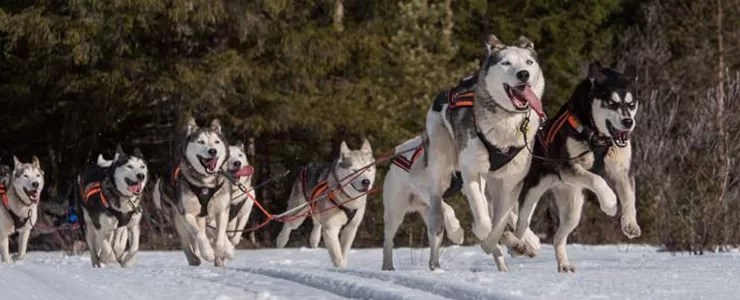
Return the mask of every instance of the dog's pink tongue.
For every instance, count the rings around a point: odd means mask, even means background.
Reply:
[[[138,184],[131,185],[127,188],[129,192],[139,194],[141,190],[141,183],[136,183]]]
[[[215,170],[218,161],[218,157],[212,157],[207,163],[209,169],[211,170]]]
[[[245,166],[235,171],[233,174],[236,177],[250,176],[252,175],[254,170],[252,166]]]
[[[531,88],[527,87],[521,91],[521,94],[526,100],[529,104],[532,109],[540,116],[538,117],[544,117],[545,115],[543,110],[541,101],[535,94]]]

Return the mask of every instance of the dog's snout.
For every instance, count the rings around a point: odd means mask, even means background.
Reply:
[[[212,148],[208,150],[208,153],[212,156],[216,156],[218,154],[218,150],[214,148]]]
[[[146,175],[142,173],[138,173],[136,176],[138,180],[142,181],[143,180],[146,178]]]
[[[242,165],[243,164],[239,161],[235,161],[234,163],[233,161],[233,166],[236,168],[240,168]]]
[[[34,182],[30,185],[34,188],[38,188],[39,186],[39,182]]]
[[[519,80],[523,82],[527,82],[529,80],[530,76],[529,72],[527,70],[524,70],[517,72],[516,75]]]
[[[361,182],[361,184],[365,187],[366,187],[370,186],[371,182],[369,179],[363,179]]]
[[[631,118],[626,118],[622,120],[622,125],[627,128],[631,128],[634,124],[634,120]]]

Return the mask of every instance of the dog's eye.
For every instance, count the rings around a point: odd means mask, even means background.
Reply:
[[[505,61],[501,62],[501,65],[506,66],[510,66],[511,64],[512,63],[508,61]]]
[[[528,59],[527,61],[526,59],[526,64],[528,65],[532,65],[534,63],[533,60]]]
[[[220,142],[221,141],[217,140],[213,143],[218,144],[220,144]]]
[[[29,178],[29,176],[27,175],[23,175],[24,178]]]
[[[196,143],[203,145],[205,144],[205,141],[201,140],[200,140]]]

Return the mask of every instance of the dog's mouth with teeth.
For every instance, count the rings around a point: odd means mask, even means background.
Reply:
[[[127,185],[127,190],[131,193],[135,195],[140,195],[142,191],[142,182],[138,181],[135,181],[125,177],[125,181]]]
[[[253,167],[249,165],[247,165],[240,168],[231,170],[231,174],[234,178],[235,179],[239,179],[242,177],[248,177],[252,175],[254,171]]]
[[[521,111],[525,111],[531,107],[540,117],[543,117],[544,115],[541,102],[529,85],[524,84],[517,86],[512,86],[505,83],[503,85],[506,93],[515,109]]]
[[[25,188],[23,189],[29,200],[34,204],[40,203],[39,202],[39,193],[38,189],[29,190]]]
[[[619,130],[614,127],[610,121],[607,121],[607,128],[614,144],[618,146],[619,147],[625,147],[630,139],[631,131],[632,130]]]
[[[214,156],[210,158],[205,158],[199,155],[197,157],[201,165],[203,166],[207,173],[211,174],[215,173],[218,162],[218,156]]]

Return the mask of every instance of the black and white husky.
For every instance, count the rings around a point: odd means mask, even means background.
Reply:
[[[38,207],[41,192],[44,186],[44,172],[41,167],[38,158],[34,156],[31,163],[23,163],[14,156],[14,167],[10,174],[0,178],[0,196],[2,199],[2,208],[0,208],[0,255],[4,263],[11,263],[11,257],[9,253],[9,237],[13,232],[18,232],[18,253],[12,257],[16,261],[21,260],[25,257],[29,238],[33,226],[36,222],[38,214]]]
[[[535,207],[542,195],[549,190],[553,190],[559,213],[560,224],[553,241],[555,248],[559,272],[567,272],[576,270],[568,260],[565,247],[568,236],[579,223],[584,199],[583,189],[591,190],[597,197],[602,211],[611,216],[617,213],[617,198],[622,204],[622,232],[631,239],[640,236],[641,231],[636,219],[634,181],[629,175],[631,154],[630,136],[635,126],[635,118],[638,108],[638,102],[633,85],[636,79],[635,66],[628,66],[623,73],[603,67],[598,63],[590,64],[588,78],[580,82],[569,100],[538,134],[533,152],[539,157],[534,159],[521,196],[522,204],[516,235],[520,236],[528,226]],[[521,253],[533,255],[532,250],[524,246],[518,248]],[[616,195],[606,182],[611,182],[616,190]]]
[[[180,156],[172,166],[176,166],[167,177],[157,180],[153,195],[153,202],[158,209],[163,209],[168,217],[174,224],[179,236],[182,248],[190,265],[199,266],[202,258],[220,267],[225,266],[225,260],[233,257],[233,246],[228,240],[226,233],[231,195],[231,185],[226,177],[221,174],[223,165],[229,156],[229,149],[218,120],[213,120],[208,128],[199,128],[194,119],[190,117],[185,132],[185,140],[180,147]],[[214,220],[216,229],[213,246],[209,241],[206,231],[208,220]]]
[[[473,101],[467,105],[458,106],[449,101],[456,96],[447,92],[438,96],[426,117],[426,152],[432,183],[430,191],[430,215],[428,223],[428,230],[431,252],[429,264],[430,269],[439,268],[439,252],[442,230],[442,195],[450,183],[450,177],[457,169],[462,173],[463,190],[470,204],[474,219],[473,234],[482,241],[481,245],[485,252],[494,254],[496,265],[501,272],[508,270],[498,243],[508,222],[509,214],[516,209],[518,196],[531,162],[531,154],[524,149],[526,143],[532,143],[543,113],[540,99],[545,86],[545,79],[538,63],[533,43],[525,37],[520,37],[513,46],[504,45],[496,36],[490,35],[487,43],[485,60],[477,76],[470,80],[477,82],[472,93]]]
[[[249,219],[254,203],[253,199],[246,193],[255,194],[251,191],[252,185],[251,180],[254,169],[249,163],[242,143],[229,146],[229,158],[222,168],[226,172],[233,178],[234,183],[230,182],[231,186],[231,200],[229,210],[229,219],[227,229],[227,235],[231,243],[236,247],[240,242],[243,236],[243,231]],[[210,225],[207,231],[210,239],[215,239],[215,233],[215,220],[209,220]]]
[[[138,252],[139,246],[140,229],[139,225],[142,214],[141,201],[141,195],[146,185],[148,178],[148,167],[140,150],[136,148],[131,155],[127,155],[118,144],[113,160],[105,160],[102,155],[98,156],[97,164],[76,177],[79,188],[77,207],[81,209],[84,222],[83,228],[93,267],[100,267],[105,263],[117,262],[123,267],[132,266],[135,262],[135,256]]]
[[[347,267],[347,255],[352,245],[358,228],[364,216],[366,205],[367,192],[372,188],[375,177],[376,169],[372,166],[363,171],[360,169],[374,162],[371,146],[368,140],[365,140],[360,150],[350,150],[345,142],[341,143],[339,156],[332,164],[310,165],[302,170],[292,189],[288,204],[289,209],[306,205],[295,214],[304,216],[285,222],[276,242],[278,248],[284,247],[288,242],[291,231],[299,227],[305,219],[305,215],[310,211],[314,226],[310,236],[310,244],[317,247],[322,237],[335,267],[342,268]]]

